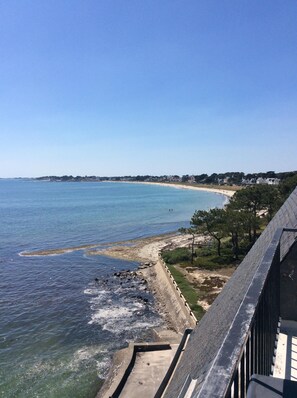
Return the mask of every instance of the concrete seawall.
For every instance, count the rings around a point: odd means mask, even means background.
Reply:
[[[128,347],[116,352],[113,358],[113,364],[110,370],[107,378],[96,398],[107,398],[111,396],[118,396],[117,391],[125,388],[127,378],[131,372],[134,372],[135,360],[138,350],[155,352],[155,358],[159,358],[158,361],[163,363],[162,373],[159,363],[157,374],[162,378],[157,383],[156,374],[154,377],[142,369],[144,365],[137,365],[137,372],[140,370],[149,386],[156,392],[158,387],[166,373],[166,369],[169,369],[175,351],[186,329],[191,329],[196,326],[197,320],[177,285],[170,271],[160,255],[153,268],[149,268],[153,272],[152,287],[159,298],[158,292],[162,292],[162,308],[168,321],[175,329],[178,334],[171,342],[147,343],[138,344],[136,343],[130,343]],[[158,340],[162,340],[166,334],[160,334],[157,330]],[[162,355],[169,355],[168,359],[162,359]],[[152,362],[149,369],[153,370]],[[126,396],[123,389],[123,397]],[[147,395],[143,396],[151,396],[151,394]]]
[[[156,272],[158,275],[155,282],[159,284],[165,299],[166,303],[170,308],[168,312],[172,318],[174,315],[174,323],[175,323],[179,333],[183,333],[185,329],[189,328],[193,328],[197,325],[197,320],[182,293],[176,283],[170,271],[163,260],[160,254],[158,260],[156,264]]]

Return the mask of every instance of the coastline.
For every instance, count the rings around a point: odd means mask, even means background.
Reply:
[[[120,254],[118,258],[116,254],[110,255],[108,251],[101,250],[105,246],[117,247],[123,243],[128,244],[137,242],[148,241],[156,239],[159,240],[160,237],[177,235],[177,232],[170,232],[165,234],[152,236],[145,238],[136,238],[123,242],[122,241],[118,242],[87,244],[78,246],[55,249],[45,249],[30,251],[23,251],[19,253],[19,256],[29,257],[32,256],[54,256],[69,253],[76,251],[85,250],[88,254],[92,253],[92,249],[100,248],[101,254],[116,258],[125,259]],[[171,183],[149,182],[127,181],[108,181],[109,183],[113,183],[117,182],[125,184],[131,184],[154,185],[163,186],[177,189],[198,190],[218,194],[223,196],[227,199],[224,204],[228,203],[229,199],[235,194],[236,190],[214,188],[182,184],[183,183]],[[144,255],[140,257],[136,255],[132,256],[126,250],[126,260],[131,261],[144,261],[142,260],[150,261],[149,257]],[[153,257],[157,256],[154,252]]]
[[[87,255],[102,255],[124,260],[140,262],[140,264],[137,270],[132,272],[140,278],[146,281],[147,288],[152,294],[154,298],[154,305],[159,315],[163,318],[164,324],[153,329],[153,340],[144,344],[168,343],[175,345],[179,343],[185,329],[190,327],[187,323],[187,319],[183,316],[179,301],[174,293],[174,288],[168,286],[168,282],[166,276],[161,267],[159,256],[162,249],[177,246],[188,246],[191,239],[190,235],[182,235],[175,233],[162,235],[141,239],[137,239],[119,243],[115,245],[105,248],[89,249]],[[134,344],[139,343],[136,340],[127,347],[115,352],[113,355],[110,368],[102,386],[97,393],[96,398],[106,398],[111,396],[110,391],[118,384],[122,374],[121,369],[126,368],[129,361],[129,354]]]
[[[141,278],[145,280],[150,291],[153,295],[155,300],[155,306],[158,312],[164,320],[165,325],[154,330],[158,341],[168,337],[170,334],[170,339],[177,341],[183,333],[185,326],[192,327],[186,323],[189,321],[182,314],[184,305],[181,307],[180,303],[175,294],[176,287],[170,286],[168,289],[168,281],[160,258],[160,254],[163,249],[174,249],[178,247],[190,247],[192,239],[191,235],[182,235],[178,233],[171,233],[164,235],[142,239],[138,239],[124,242],[107,248],[91,249],[87,252],[87,255],[102,255],[127,261],[135,261],[141,263],[135,273]],[[196,239],[197,244],[205,242],[206,236],[201,236]],[[180,319],[176,316],[180,313]]]
[[[149,289],[153,295],[156,310],[161,316],[165,322],[162,326],[157,327],[154,331],[153,341],[168,341],[176,343],[180,340],[181,334],[178,323],[178,318],[173,306],[178,307],[179,305],[172,291],[170,296],[164,294],[164,280],[161,272],[158,272],[158,266],[156,265],[160,251],[165,247],[172,248],[179,246],[189,246],[191,242],[191,237],[174,232],[166,234],[118,242],[110,242],[103,244],[80,245],[80,246],[55,249],[40,250],[36,250],[29,252],[23,252],[19,255],[28,256],[61,255],[69,253],[73,251],[81,251],[88,255],[98,255],[107,256],[128,261],[136,261],[141,264],[137,271],[139,277],[145,280]],[[156,185],[177,189],[185,189],[206,191],[222,195],[227,199],[231,197],[234,193],[233,191],[223,190],[205,187],[198,187],[187,185],[165,183],[135,182],[139,184]],[[117,365],[113,364],[110,368],[110,372],[115,372]],[[113,378],[112,373],[110,373],[108,378]]]
[[[193,328],[193,326],[186,325],[187,321],[182,314],[183,309],[179,301],[174,293],[175,287],[168,288],[168,283],[159,258],[160,251],[165,248],[172,249],[179,247],[188,247],[191,243],[192,239],[191,235],[182,235],[174,233],[164,235],[141,239],[132,240],[119,243],[110,247],[97,250],[89,249],[88,255],[102,255],[120,259],[141,262],[136,273],[138,276],[146,281],[148,288],[154,296],[155,302],[155,307],[165,322],[163,326],[160,326],[154,329],[154,336],[153,343],[161,343],[167,342],[171,344],[179,344],[185,328]],[[211,282],[212,287],[211,302],[202,298],[197,302],[206,312],[215,298],[219,293],[234,271],[234,269],[226,268],[219,270],[212,271],[204,270],[179,270],[186,274],[193,283],[202,285],[206,283]],[[121,368],[126,366],[128,349],[124,349],[115,352],[106,378],[96,397],[97,398],[108,398],[107,392],[111,386],[117,384],[121,374]],[[208,238],[201,236],[196,239],[197,244],[204,242]]]
[[[223,189],[208,187],[189,185],[188,185],[181,183],[163,183],[159,182],[133,181],[117,181],[115,182],[134,184],[156,185],[170,187],[178,189],[183,189],[196,190],[205,191],[207,192],[219,194],[228,197],[226,198],[230,198],[235,194],[236,190],[227,189]],[[115,181],[111,181],[109,182],[113,182]]]

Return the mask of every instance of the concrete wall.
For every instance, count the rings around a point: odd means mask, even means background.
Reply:
[[[178,330],[183,333],[186,328],[193,328],[197,325],[197,320],[195,316],[185,298],[176,283],[170,271],[160,255],[159,256],[158,261],[156,265],[156,272],[161,273],[165,276],[167,282],[164,288],[167,292],[171,302],[170,296],[174,296],[178,304],[173,306],[173,307],[177,317],[185,318],[185,322],[181,323],[181,330]]]

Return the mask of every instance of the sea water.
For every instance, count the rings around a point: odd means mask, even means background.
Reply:
[[[222,207],[225,200],[223,196],[212,193],[155,185],[101,182],[95,183],[49,182],[29,180],[0,180],[0,396],[5,398],[28,397],[95,397],[110,366],[112,353],[134,340],[143,341],[152,339],[152,329],[161,325],[163,321],[154,306],[154,299],[139,280],[130,283],[121,281],[114,274],[119,271],[137,269],[137,263],[90,255],[84,250],[72,251],[76,246],[109,243],[175,231],[180,227],[189,225],[189,221],[195,209],[208,209],[212,207]],[[27,251],[68,248],[68,253],[46,256],[23,256]]]

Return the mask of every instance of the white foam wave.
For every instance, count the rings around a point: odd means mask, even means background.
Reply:
[[[97,366],[97,363],[106,362],[106,358],[103,356],[103,359],[99,361],[95,357],[104,355],[105,354],[106,356],[108,352],[106,348],[104,349],[103,350],[101,346],[84,346],[79,349],[75,351],[72,359],[70,363],[69,364],[69,368],[73,370],[78,370],[82,363],[86,362],[95,361]]]
[[[91,296],[95,296],[90,299],[90,302],[93,302],[97,300],[97,301],[107,294],[108,294],[108,291],[106,290],[101,290],[97,288],[88,288],[84,290],[84,294]]]
[[[83,293],[87,295],[93,295],[94,293],[94,289],[90,288],[88,288],[84,290]]]
[[[145,321],[131,322],[131,319],[121,319],[116,322],[108,321],[103,325],[103,330],[105,330],[111,332],[115,334],[119,334],[123,332],[127,332],[131,331],[135,332],[137,330],[152,328],[158,325],[158,323],[153,321],[151,322]]]
[[[140,329],[151,328],[159,325],[159,323],[157,321],[153,322],[139,321],[141,322],[137,322],[133,324],[133,327],[136,329]]]
[[[103,348],[102,346],[83,346],[75,351],[72,356],[67,356],[57,361],[51,360],[52,361],[39,360],[26,369],[26,373],[28,377],[32,377],[46,373],[51,374],[55,374],[62,371],[68,370],[76,372],[80,370],[82,365],[83,366],[93,363],[101,374],[104,374],[108,368],[109,360],[109,356],[107,347]]]
[[[133,314],[134,310],[130,308],[124,307],[120,307],[116,306],[118,307],[105,308],[97,310],[97,312],[92,315],[91,321],[87,322],[90,324],[97,323],[101,323],[101,320],[115,320],[120,319],[124,317],[131,317]],[[95,310],[94,306],[92,309]]]

